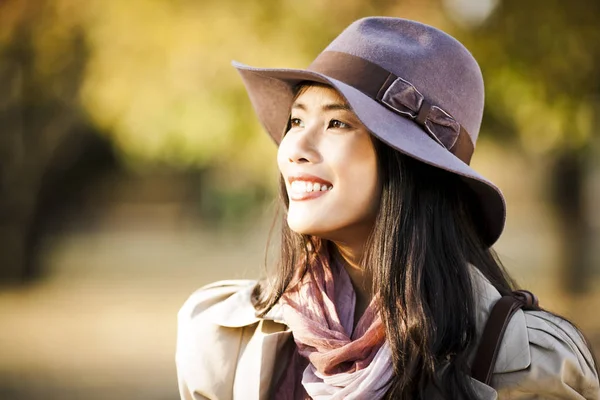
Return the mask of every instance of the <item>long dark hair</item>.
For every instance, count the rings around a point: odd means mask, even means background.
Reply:
[[[459,176],[425,164],[404,155],[372,136],[377,157],[382,186],[380,205],[374,226],[365,248],[362,263],[373,275],[373,293],[379,295],[380,301],[379,307],[393,355],[394,378],[387,395],[388,399],[418,399],[426,397],[425,389],[433,388],[446,399],[477,399],[470,384],[467,358],[472,350],[475,337],[475,302],[471,279],[471,268],[477,268],[502,295],[509,294],[515,287],[494,252],[484,242],[482,229],[475,221],[481,221],[479,206],[472,191]],[[297,274],[308,269],[309,252],[325,239],[293,232],[288,226],[286,220],[289,203],[284,180],[280,179],[281,212],[281,243],[276,272],[270,281],[262,281],[254,288],[253,299],[255,307],[262,315],[275,304]]]

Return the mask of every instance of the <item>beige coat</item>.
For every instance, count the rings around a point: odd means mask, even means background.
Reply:
[[[274,308],[265,319],[256,318],[249,296],[255,281],[236,280],[218,282],[200,289],[190,297],[180,310],[176,359],[180,394],[183,400],[209,399],[214,400],[251,400],[268,399],[271,383],[277,379],[287,359],[286,346],[291,343],[291,332],[281,321],[278,308]],[[589,399],[600,400],[600,388],[591,355],[577,331],[568,323],[546,312],[530,311],[517,311],[507,328],[495,367],[491,387],[472,379],[481,400],[508,399]],[[498,291],[475,269],[474,278],[478,302],[477,324],[480,332],[494,303],[501,297]]]

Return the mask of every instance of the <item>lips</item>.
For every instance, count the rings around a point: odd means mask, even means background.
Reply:
[[[328,193],[333,187],[332,183],[315,175],[307,174],[302,174],[300,175],[291,176],[287,179],[291,186],[288,189],[289,196],[291,200],[296,201],[311,200],[322,196]]]
[[[309,174],[300,174],[302,175],[297,175],[288,177],[288,181],[290,184],[295,181],[299,180],[307,182],[311,182],[327,185],[328,187],[333,186],[332,183],[317,176]]]

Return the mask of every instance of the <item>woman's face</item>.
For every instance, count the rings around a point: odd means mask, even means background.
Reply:
[[[345,243],[365,240],[371,231],[380,202],[380,186],[378,180],[376,152],[369,133],[336,90],[321,86],[307,86],[297,97],[291,109],[290,128],[281,141],[278,152],[278,164],[286,185],[289,202],[287,221],[290,228],[297,233],[307,234]]]

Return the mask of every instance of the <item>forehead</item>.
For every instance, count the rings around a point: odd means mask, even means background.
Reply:
[[[347,104],[343,97],[333,87],[322,85],[306,84],[300,88],[296,96],[293,104],[296,105],[300,104],[305,105],[317,105],[328,104],[330,103],[347,105]]]

